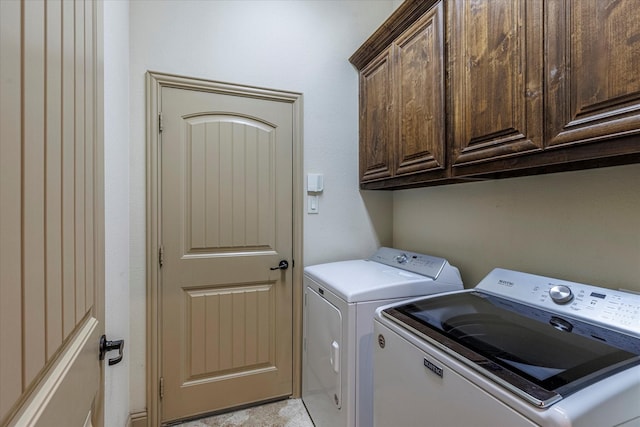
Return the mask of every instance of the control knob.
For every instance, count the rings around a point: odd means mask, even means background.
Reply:
[[[562,285],[554,285],[549,291],[549,295],[554,302],[558,304],[565,304],[569,302],[573,299],[573,294],[571,290],[568,286]]]
[[[403,264],[407,263],[408,259],[407,255],[403,253],[403,254],[396,256],[395,259],[399,264]]]

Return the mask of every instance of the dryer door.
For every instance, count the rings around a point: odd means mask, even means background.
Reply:
[[[303,384],[303,397],[307,400],[319,401],[320,406],[327,406],[340,409],[342,405],[341,380],[341,354],[343,350],[342,335],[342,315],[338,308],[332,304],[312,289],[305,288],[305,323],[304,327],[305,337]]]

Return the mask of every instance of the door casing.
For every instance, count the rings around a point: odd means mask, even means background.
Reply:
[[[302,324],[302,268],[303,166],[302,93],[275,90],[149,71],[146,75],[146,144],[147,167],[146,172],[146,206],[147,216],[146,256],[147,264],[146,287],[146,316],[147,320],[146,347],[147,385],[146,389],[147,411],[147,426],[157,426],[160,420],[160,333],[159,244],[161,240],[160,205],[160,168],[159,131],[161,124],[159,118],[160,106],[160,94],[163,87],[168,87],[250,97],[291,103],[293,108],[293,258],[298,264],[298,268],[293,267],[293,396],[299,398],[301,387]]]

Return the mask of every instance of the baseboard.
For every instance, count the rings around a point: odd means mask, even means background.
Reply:
[[[147,427],[147,415],[146,411],[140,411],[142,412],[131,413],[129,417],[128,424],[127,422],[128,427]]]

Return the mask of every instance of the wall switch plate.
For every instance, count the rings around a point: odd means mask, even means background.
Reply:
[[[308,195],[308,208],[307,212],[310,214],[318,214],[319,210],[319,196],[315,195]]]

